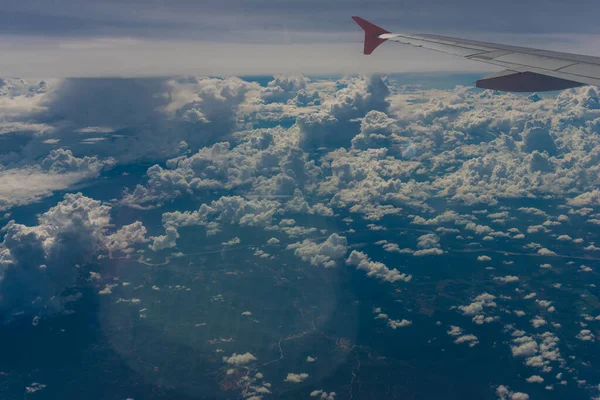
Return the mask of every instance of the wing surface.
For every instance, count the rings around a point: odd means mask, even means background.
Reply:
[[[370,23],[359,17],[352,17],[365,30],[365,43],[370,40],[369,54],[379,45],[385,41],[392,41],[413,46],[446,53],[476,61],[496,65],[507,69],[499,76],[495,75],[482,79],[477,82],[478,87],[520,92],[527,91],[538,91],[559,90],[586,84],[600,86],[600,57],[589,56],[486,42],[429,34],[390,33]]]

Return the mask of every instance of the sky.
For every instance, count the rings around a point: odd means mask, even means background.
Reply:
[[[290,73],[309,74],[432,71],[494,71],[492,67],[462,60],[449,56],[413,49],[397,44],[389,44],[379,49],[373,58],[361,55],[362,33],[349,16],[359,15],[391,31],[434,33],[597,55],[600,51],[596,13],[586,0],[570,2],[546,1],[517,1],[487,2],[464,0],[450,2],[438,0],[378,1],[336,0],[328,2],[288,0],[275,2],[227,0],[215,2],[183,0],[165,1],[114,1],[70,0],[17,2],[2,0],[0,19],[0,76],[54,77],[107,76],[162,76],[196,74],[223,75]]]

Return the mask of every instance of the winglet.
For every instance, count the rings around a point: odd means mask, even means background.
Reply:
[[[387,40],[379,38],[379,35],[385,34],[390,32],[363,19],[354,15],[352,18],[365,32],[364,47],[364,54],[367,55],[371,54],[379,45]]]

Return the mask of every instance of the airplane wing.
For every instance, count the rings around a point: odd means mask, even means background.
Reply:
[[[585,85],[591,85],[600,86],[600,57],[580,55],[478,41],[428,34],[417,34],[391,33],[359,17],[353,16],[354,21],[365,31],[364,54],[371,54],[379,45],[388,40],[450,54],[477,61],[504,67],[505,71],[493,74],[477,81],[476,86],[480,88],[516,92],[535,92],[560,90]]]

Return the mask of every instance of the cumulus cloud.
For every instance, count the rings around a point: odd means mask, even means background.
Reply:
[[[353,148],[362,149],[389,147],[392,145],[393,141],[392,135],[394,134],[395,120],[388,117],[388,115],[380,111],[373,110],[368,112],[362,120],[360,133],[353,138],[351,142]]]
[[[164,249],[173,248],[177,246],[176,241],[179,237],[178,231],[173,227],[166,227],[165,231],[165,235],[162,235],[151,237],[152,243],[149,247],[154,251],[159,251]]]
[[[555,252],[546,248],[540,248],[537,253],[540,255],[545,256],[555,256],[556,254]]]
[[[508,276],[498,277],[497,277],[492,278],[496,281],[498,281],[504,283],[508,283],[517,282],[520,280],[518,276],[506,275]]]
[[[106,236],[106,246],[110,253],[112,254],[116,252],[131,253],[136,249],[133,246],[137,244],[146,243],[149,239],[146,238],[147,230],[139,220],[133,223],[122,227],[114,233]]]
[[[254,355],[248,352],[241,354],[233,353],[232,355],[228,357],[226,356],[222,357],[223,361],[230,365],[239,366],[245,365],[253,361],[256,361],[257,359]]]
[[[90,262],[95,255],[102,251],[122,251],[129,254],[133,245],[145,242],[145,228],[138,222],[123,227],[110,234],[110,206],[79,194],[66,194],[63,200],[38,217],[38,226],[27,226],[11,221],[4,227],[4,240],[0,246],[0,266],[2,270],[2,279],[0,283],[0,299],[1,307],[6,310],[23,309],[27,311],[48,312],[61,311],[63,304],[60,296],[62,292],[75,282],[79,272],[79,266]]]
[[[334,233],[327,238],[323,243],[319,244],[311,240],[307,239],[302,242],[299,242],[288,245],[288,249],[293,249],[295,255],[305,261],[310,262],[313,266],[334,267],[337,265],[337,261],[345,256],[347,251],[347,238]]]
[[[366,272],[367,276],[376,278],[384,281],[391,282],[401,281],[408,282],[412,279],[412,275],[401,273],[396,269],[390,269],[382,263],[372,261],[365,253],[353,250],[345,263],[355,267]]]
[[[71,150],[59,149],[54,149],[37,164],[22,164],[10,165],[4,168],[0,164],[0,211],[19,205],[25,205],[51,195],[53,192],[66,189],[82,181],[98,177],[102,170],[110,168],[114,165],[114,160],[110,158],[106,160],[100,160],[95,156],[78,158],[74,156]]]
[[[515,357],[522,357],[535,355],[538,351],[538,344],[532,337],[528,336],[524,336],[513,340],[514,345],[511,348],[512,355]]]
[[[162,217],[163,224],[166,229],[176,229],[183,226],[189,226],[198,225],[207,227],[207,234],[213,234],[219,231],[222,224],[236,224],[242,226],[258,226],[263,227],[270,226],[274,216],[278,213],[280,203],[276,201],[266,200],[248,200],[240,196],[224,196],[208,204],[202,204],[198,210],[181,212],[179,211],[164,213]]]
[[[593,333],[588,329],[582,329],[576,337],[578,339],[584,341],[594,341],[595,337]]]
[[[404,327],[412,325],[412,321],[406,320],[407,319],[397,320],[389,319],[388,322],[388,326],[389,326],[393,329],[398,329],[396,328]]]
[[[459,306],[458,309],[464,313],[462,314],[469,316],[473,316],[479,314],[483,312],[485,308],[496,307],[497,305],[495,301],[496,296],[492,295],[488,293],[482,293],[474,298],[472,302],[466,306]]]
[[[24,99],[35,98],[38,108],[22,108],[11,114],[12,122],[27,121],[46,121],[52,129],[46,131],[44,136],[36,135],[30,136],[28,141],[16,149],[22,156],[39,156],[50,147],[48,143],[66,143],[77,158],[89,153],[91,147],[99,157],[114,157],[119,162],[128,162],[140,159],[161,159],[178,154],[183,140],[194,149],[215,142],[217,138],[229,135],[237,123],[236,115],[238,107],[250,90],[258,90],[258,85],[235,78],[220,79],[209,78],[184,77],[169,79],[66,79],[45,84],[42,90],[30,83],[27,91],[11,96],[7,102],[11,104],[23,103]],[[35,96],[28,95],[34,88],[39,94]]]
[[[274,79],[268,83],[266,87],[261,89],[260,96],[265,102],[276,102],[285,103],[296,96],[302,91],[301,98],[311,96],[305,92],[308,86],[307,78],[301,75],[279,75],[274,77]],[[317,99],[319,98],[317,94]]]
[[[315,390],[310,393],[311,398],[312,397],[317,397],[321,399],[322,400],[335,400],[337,395],[335,392],[330,392],[328,393],[320,389],[319,390]]]
[[[587,192],[581,194],[569,200],[569,204],[580,207],[587,206],[596,206],[600,205],[600,190],[594,189]]]
[[[364,117],[371,110],[385,111],[389,104],[386,99],[390,92],[385,82],[378,75],[367,78],[346,78],[338,82],[343,87],[336,91],[333,97],[324,101],[320,109],[317,113],[302,115],[296,119],[301,132],[300,141],[300,146],[305,149],[322,147],[343,146],[348,146],[353,138],[360,131],[360,123],[357,119]]]
[[[454,342],[456,344],[468,344],[469,347],[473,347],[479,344],[478,338],[474,335],[470,334],[464,334],[463,329],[457,326],[450,325],[450,330],[446,331],[449,336],[455,337]]]
[[[284,378],[284,382],[296,383],[300,383],[307,379],[310,375],[306,373],[288,373],[285,379]]]
[[[417,247],[420,249],[414,252],[413,251],[413,256],[417,256],[440,255],[444,253],[440,248],[439,240],[440,240],[439,236],[435,234],[431,233],[420,236],[417,240]]]
[[[511,391],[509,387],[503,385],[499,385],[496,389],[496,395],[498,396],[499,400],[529,400],[529,395],[525,393]]]
[[[537,375],[533,375],[528,378],[525,380],[529,383],[543,383],[544,381],[544,380],[541,376]]]

